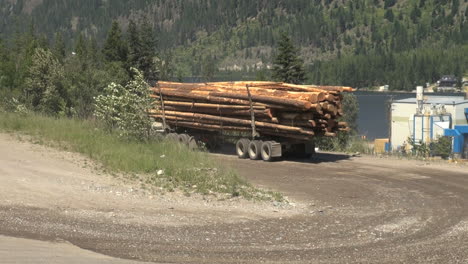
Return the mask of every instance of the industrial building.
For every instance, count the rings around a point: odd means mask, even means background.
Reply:
[[[429,143],[441,136],[445,135],[450,136],[450,133],[446,134],[445,130],[456,129],[463,131],[468,124],[467,119],[468,99],[462,96],[424,96],[422,87],[418,87],[416,98],[410,98],[394,101],[391,106],[391,129],[390,144],[393,151],[400,149],[408,144],[408,138],[417,143]],[[455,139],[457,144],[465,145],[463,134]],[[463,146],[456,149],[454,144],[454,150],[463,153],[465,150]]]

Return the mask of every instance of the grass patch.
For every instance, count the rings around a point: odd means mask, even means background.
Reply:
[[[169,191],[180,189],[188,195],[192,192],[204,194],[219,193],[229,195],[233,197],[240,196],[250,199],[269,200],[283,200],[282,196],[278,193],[259,190],[251,185],[245,180],[232,171],[222,167],[209,157],[207,153],[189,150],[184,146],[176,143],[157,140],[153,140],[146,142],[124,140],[115,133],[104,132],[94,121],[62,118],[53,118],[35,114],[21,115],[13,113],[0,112],[0,131],[20,133],[32,137],[33,142],[83,154],[103,165],[105,169],[113,173],[123,173],[130,178],[138,178],[134,175],[144,175],[144,184],[161,187]]]

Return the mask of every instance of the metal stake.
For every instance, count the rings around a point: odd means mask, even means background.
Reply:
[[[247,92],[249,100],[250,108],[251,118],[252,136],[252,140],[253,140],[259,135],[256,131],[255,120],[255,116],[253,106],[253,104],[250,91],[249,89],[249,85],[246,85]]]
[[[166,130],[166,124],[165,109],[163,97],[161,90],[161,88],[159,84],[159,83],[158,81],[157,85],[160,97],[161,107],[162,113],[163,129],[164,130]]]

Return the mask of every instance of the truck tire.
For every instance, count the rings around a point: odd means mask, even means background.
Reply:
[[[236,152],[239,158],[244,159],[246,159],[248,156],[248,152],[250,141],[250,140],[243,138],[244,139],[239,139],[236,144]]]
[[[179,143],[184,145],[188,145],[190,138],[190,136],[186,134],[179,134],[178,137],[178,141]]]
[[[194,150],[198,149],[198,143],[195,138],[191,136],[192,137],[189,137],[187,145],[190,150]]]
[[[271,141],[266,141],[262,143],[261,148],[261,156],[264,161],[269,162],[273,161],[272,152],[272,145]]]
[[[259,140],[254,140],[250,142],[248,150],[248,153],[251,160],[256,160],[261,159],[261,150],[262,144],[263,142]]]
[[[167,141],[177,142],[178,140],[178,135],[175,133],[170,133],[168,134],[167,134],[165,138],[166,138]]]

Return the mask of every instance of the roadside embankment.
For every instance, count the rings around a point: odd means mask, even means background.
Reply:
[[[171,191],[178,189],[189,195],[194,192],[204,194],[218,194],[225,198],[240,196],[256,199],[281,199],[281,195],[256,189],[233,171],[222,167],[210,158],[206,152],[192,151],[181,145],[154,139],[144,142],[123,139],[115,132],[107,132],[100,128],[99,124],[89,120],[83,120],[63,118],[53,118],[35,114],[22,115],[2,112],[0,116],[0,131],[14,133],[27,136],[35,143],[42,144],[64,150],[82,154],[96,162],[95,166],[114,174],[122,174],[129,179],[137,179],[148,187],[159,187],[166,191]]]

